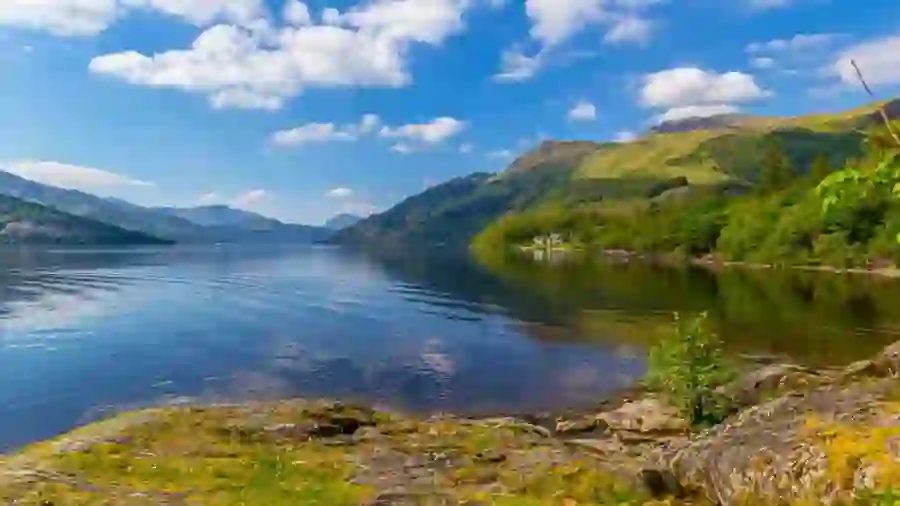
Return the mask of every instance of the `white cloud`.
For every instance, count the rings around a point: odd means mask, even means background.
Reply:
[[[81,190],[90,192],[105,188],[134,186],[139,187],[148,187],[156,186],[152,183],[136,179],[120,174],[101,169],[74,165],[52,161],[21,160],[10,163],[1,168],[6,171],[27,179],[41,183],[64,188]]]
[[[220,194],[216,192],[208,192],[201,195],[197,200],[198,205],[210,205],[220,203],[224,200]]]
[[[166,14],[184,19],[198,26],[206,26],[221,21],[235,23],[246,26],[266,15],[266,11],[261,0],[120,0],[120,4],[124,7],[150,9]]]
[[[617,132],[614,136],[614,141],[622,143],[630,142],[636,139],[637,135],[633,132],[624,130]]]
[[[474,146],[470,143],[464,143],[459,146],[459,149],[460,153],[466,154],[470,153],[474,150]]]
[[[770,57],[756,57],[751,60],[751,66],[758,69],[767,69],[772,68],[776,65],[776,61]]]
[[[409,144],[404,142],[395,143],[391,148],[392,151],[402,154],[408,154],[414,151],[414,148]]]
[[[362,7],[355,7],[340,15],[335,21],[340,24],[378,33],[390,40],[409,40],[432,44],[439,44],[450,35],[461,30],[464,26],[462,17],[470,4],[470,0],[381,0],[367,3]]]
[[[487,153],[487,156],[490,158],[499,159],[510,158],[514,155],[510,150],[506,149],[497,149],[499,150],[494,150]]]
[[[346,130],[342,130],[333,123],[310,123],[293,128],[276,132],[272,135],[271,139],[274,144],[285,147],[294,146],[306,143],[334,141],[350,141],[356,138],[352,133]]]
[[[12,26],[45,31],[58,36],[83,36],[96,34],[106,29],[119,14],[119,6],[115,0],[3,0],[0,3],[0,25]]]
[[[246,208],[251,206],[271,197],[271,196],[266,190],[260,189],[252,189],[244,192],[235,197],[230,203],[231,206],[238,208]]]
[[[331,190],[326,193],[326,197],[337,199],[345,199],[353,196],[354,194],[353,190],[349,188],[343,187],[339,187]]]
[[[741,110],[737,107],[729,104],[708,104],[706,105],[697,105],[677,107],[670,109],[657,117],[657,121],[675,121],[690,118],[698,118],[714,116],[724,114],[738,113]]]
[[[118,19],[126,15],[130,9],[150,10],[180,18],[199,26],[204,26],[219,21],[248,25],[266,15],[265,9],[260,0],[3,0],[0,4],[0,25],[13,26],[27,29],[45,31],[54,35],[66,37],[95,35],[105,30]]]
[[[308,7],[304,2],[297,0],[287,0],[283,9],[283,19],[289,24],[299,26],[312,24],[312,20],[309,11]]]
[[[359,128],[360,133],[367,134],[375,131],[381,123],[379,116],[372,114],[364,114],[360,121]]]
[[[826,70],[830,74],[839,78],[842,84],[849,86],[859,86],[859,82],[855,71],[850,63],[851,59],[856,62],[868,83],[873,86],[890,86],[900,84],[900,34],[864,42],[845,49],[836,55]]]
[[[568,119],[574,121],[591,121],[595,120],[597,115],[596,108],[594,105],[586,101],[580,101],[568,112]]]
[[[321,25],[307,25],[298,7],[288,6],[290,21],[299,26],[265,27],[222,24],[210,27],[196,38],[190,47],[150,55],[127,51],[97,56],[89,65],[91,72],[115,77],[135,85],[173,88],[206,95],[214,107],[233,107],[263,109],[278,109],[306,88],[353,87],[402,87],[413,80],[408,72],[409,52],[413,42],[435,46],[463,28],[463,14],[469,8],[470,0],[381,0],[367,3],[342,13],[334,9],[323,10]],[[187,0],[165,0],[171,3],[192,3]],[[224,5],[225,0],[211,2]],[[242,10],[231,14],[236,18]],[[163,0],[139,0],[159,2]]]
[[[739,72],[718,73],[694,68],[675,68],[647,75],[643,78],[643,86],[640,93],[642,104],[651,107],[679,107],[695,105],[740,102],[766,97],[771,94],[759,87],[751,75]]]
[[[843,38],[844,34],[834,33],[813,33],[811,34],[798,34],[788,39],[775,39],[764,42],[755,42],[747,45],[746,50],[749,53],[761,53],[790,52],[807,51],[821,48],[829,45]]]
[[[655,5],[664,3],[669,0],[524,0],[525,12],[531,23],[530,37],[541,45],[541,49],[533,56],[527,56],[515,45],[503,52],[500,71],[492,77],[495,81],[506,82],[517,82],[526,80],[537,74],[544,66],[546,53],[554,51],[566,41],[591,26],[598,25],[605,27],[606,31],[603,40],[607,43],[624,43],[629,42],[644,43],[648,41],[656,24],[644,15],[643,11]]]
[[[467,126],[466,122],[450,117],[439,117],[427,123],[413,124],[408,124],[397,127],[384,126],[380,131],[381,136],[389,138],[402,138],[427,144],[436,144],[460,134]]]
[[[530,33],[533,38],[540,41],[545,45],[550,46],[557,44],[567,39],[588,25],[604,18],[607,14],[605,10],[605,0],[525,0],[525,12],[532,22]]]
[[[646,43],[650,40],[654,26],[653,21],[632,15],[623,17],[614,23],[608,32],[604,35],[604,41],[610,43],[620,43],[627,42]]]
[[[543,65],[542,53],[538,53],[534,56],[528,56],[523,53],[517,48],[512,48],[502,51],[500,69],[491,79],[500,82],[518,82],[527,80],[536,75]]]

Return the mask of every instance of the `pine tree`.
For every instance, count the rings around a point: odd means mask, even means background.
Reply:
[[[820,182],[832,172],[828,158],[819,153],[813,161],[810,169],[809,178],[815,183]]]
[[[759,184],[759,189],[764,192],[777,191],[785,188],[790,185],[795,176],[789,159],[777,143],[771,142],[766,148],[760,169]]]

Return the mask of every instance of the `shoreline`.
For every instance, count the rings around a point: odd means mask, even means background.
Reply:
[[[682,257],[672,253],[643,253],[627,250],[605,249],[598,254],[607,259],[612,259],[624,262],[637,260],[664,265],[691,265],[713,270],[732,267],[736,268],[758,270],[791,270],[837,274],[846,274],[863,275],[890,278],[900,278],[900,267],[840,267],[825,265],[809,265],[787,264],[780,265],[739,261],[732,261],[722,260],[711,256],[701,257]],[[575,250],[565,250],[565,252],[575,252]],[[554,251],[554,253],[561,253],[564,251]]]
[[[900,462],[900,445],[871,444],[871,437],[900,437],[900,391],[895,378],[900,369],[900,341],[873,357],[838,369],[811,369],[785,362],[750,369],[720,388],[733,405],[730,417],[707,429],[691,426],[665,399],[639,388],[623,389],[598,402],[598,407],[531,420],[526,416],[469,417],[448,415],[418,416],[330,400],[302,399],[161,407],[121,413],[0,458],[0,502],[25,506],[67,505],[324,504],[331,506],[546,505],[560,506],[614,504],[657,506],[772,504],[801,505],[814,496],[818,503],[869,505],[857,498],[898,493],[895,462]],[[853,463],[853,472],[867,480],[853,480],[826,471],[840,462]]]

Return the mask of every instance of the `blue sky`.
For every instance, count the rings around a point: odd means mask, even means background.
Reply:
[[[382,209],[437,182],[476,171],[497,171],[542,138],[624,140],[662,119],[737,110],[759,114],[789,115],[841,109],[865,103],[846,61],[854,57],[881,96],[900,93],[900,2],[885,0],[827,0],[307,0],[3,0],[0,9],[0,163],[9,170],[40,181],[154,205],[231,204],[293,222],[318,223],[341,211],[364,213]]]

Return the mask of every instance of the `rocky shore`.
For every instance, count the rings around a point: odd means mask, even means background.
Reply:
[[[812,370],[789,364],[770,364],[752,371],[720,389],[733,403],[733,414],[717,426],[696,431],[664,400],[639,390],[626,391],[588,412],[541,416],[470,419],[447,416],[422,418],[326,401],[295,400],[272,403],[161,408],[122,414],[0,459],[0,501],[4,504],[37,506],[114,505],[498,505],[502,506],[643,504],[774,505],[894,505],[900,495],[900,346],[897,342],[877,356],[842,369]]]

